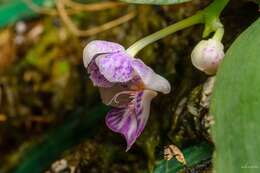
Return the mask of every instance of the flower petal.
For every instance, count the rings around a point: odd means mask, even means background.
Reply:
[[[139,59],[134,59],[132,62],[132,66],[137,73],[138,73],[142,80],[144,84],[146,89],[149,89],[161,92],[165,94],[167,94],[170,92],[171,88],[170,83],[166,79],[159,75],[154,72],[151,68],[146,65]]]
[[[103,55],[98,56],[95,60],[100,72],[108,81],[116,83],[116,82],[120,83],[125,82],[127,82],[132,79],[134,75],[134,71],[131,64],[132,58],[127,55],[127,54],[123,52],[118,52],[120,53],[115,53],[111,54]]]
[[[95,62],[94,61],[90,63],[87,69],[89,74],[90,74],[90,78],[92,81],[95,87],[96,86],[106,88],[112,87],[114,84],[110,82],[100,73],[98,68]]]
[[[106,123],[109,128],[113,131],[119,133],[121,133],[125,138],[127,143],[127,147],[126,151],[128,151],[140,135],[144,128],[147,122],[149,116],[150,110],[150,105],[151,101],[157,94],[156,92],[149,90],[145,90],[140,92],[136,92],[135,98],[127,108],[115,108],[113,109],[107,114],[106,119]]]
[[[125,50],[124,47],[119,44],[111,42],[98,40],[94,40],[96,41],[90,41],[92,42],[88,43],[84,49],[83,54],[83,58],[84,66],[87,68],[89,64],[92,60],[92,59],[98,55],[103,54],[113,53],[123,51]]]

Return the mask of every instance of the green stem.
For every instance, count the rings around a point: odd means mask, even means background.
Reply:
[[[135,43],[130,47],[127,50],[127,51],[131,56],[135,56],[139,51],[148,45],[154,42],[171,34],[175,32],[183,29],[196,24],[204,22],[203,21],[203,14],[200,12],[198,12],[198,13],[192,16],[181,21],[171,25],[165,28],[150,35],[143,38]]]
[[[223,28],[223,26],[219,19],[220,14],[225,7],[229,1],[230,0],[214,0],[214,2],[212,3],[202,11],[204,11],[204,18],[205,28],[203,32],[203,37],[208,37],[211,32],[216,31],[220,28]]]
[[[218,28],[213,37],[213,39],[217,40],[217,41],[221,42],[222,39],[224,34],[224,29],[225,28],[221,27],[219,28]]]
[[[220,14],[223,10],[229,1],[230,0],[214,0],[214,2],[212,3],[202,11],[205,11],[206,17],[210,16],[218,18]]]
[[[227,4],[229,0],[216,0],[203,10],[190,17],[171,25],[148,36],[147,36],[136,42],[131,46],[127,49],[128,54],[132,56],[134,56],[141,50],[148,45],[152,43],[173,33],[178,31],[196,24],[203,23],[207,24],[206,25],[206,31],[204,35],[206,36],[213,31],[219,31],[216,33],[216,37],[222,39],[224,31],[222,25],[219,21],[219,16],[221,12]]]

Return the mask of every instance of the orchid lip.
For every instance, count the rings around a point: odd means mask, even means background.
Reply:
[[[150,105],[151,101],[157,94],[156,92],[149,90],[146,90],[142,91],[134,91],[131,93],[132,98],[131,102],[128,103],[126,107],[112,109],[107,115],[106,118],[106,123],[109,128],[114,132],[122,134],[125,138],[127,142],[127,147],[126,151],[128,151],[142,132],[143,131],[148,119],[150,110]]]

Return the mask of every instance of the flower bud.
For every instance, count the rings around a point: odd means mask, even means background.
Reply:
[[[223,52],[224,47],[222,43],[218,41],[213,39],[208,39],[210,40],[203,40],[198,43],[193,50],[191,54],[191,60],[193,65],[198,69],[206,73],[207,74],[211,75],[215,74],[218,68],[218,67],[224,56],[224,50]]]

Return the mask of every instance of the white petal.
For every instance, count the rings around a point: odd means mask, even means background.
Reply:
[[[134,59],[132,62],[132,66],[141,78],[144,84],[146,89],[148,89],[164,93],[165,94],[166,94],[170,93],[171,89],[170,83],[166,79],[159,75],[154,72],[151,68],[146,65],[139,59]]]

